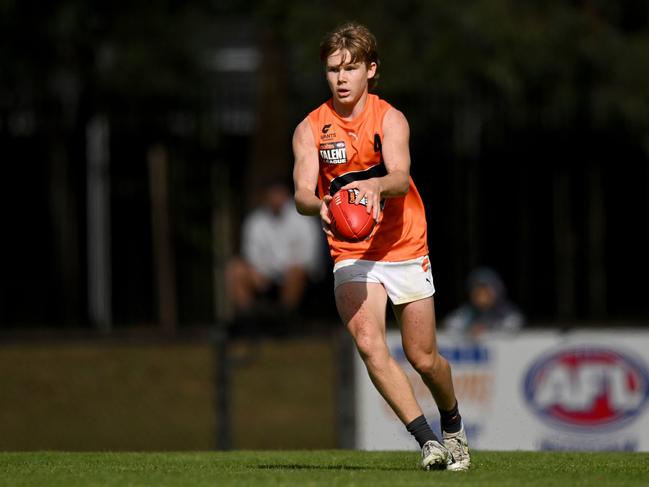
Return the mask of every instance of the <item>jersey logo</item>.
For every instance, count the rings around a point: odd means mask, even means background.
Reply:
[[[321,143],[328,142],[334,142],[337,137],[335,127],[332,127],[332,123],[328,123],[323,125],[321,130],[320,139]]]
[[[347,163],[346,145],[344,141],[321,143],[320,146],[319,153],[321,161],[327,164],[343,164]]]

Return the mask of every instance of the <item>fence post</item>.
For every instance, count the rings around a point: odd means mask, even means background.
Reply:
[[[212,191],[213,195],[212,220],[213,272],[214,312],[216,323],[213,337],[214,341],[215,365],[215,388],[216,400],[215,404],[216,424],[216,445],[219,450],[230,450],[232,445],[231,430],[231,381],[232,363],[229,351],[229,326],[231,322],[233,311],[227,294],[226,283],[226,269],[227,263],[232,254],[232,229],[229,178],[229,169],[227,164],[214,163],[212,167]]]
[[[346,330],[342,330],[336,337],[336,343],[339,367],[338,370],[338,387],[337,394],[339,415],[338,416],[338,439],[339,447],[345,449],[351,449],[355,448],[355,399],[354,362],[354,356],[355,350],[353,342]]]

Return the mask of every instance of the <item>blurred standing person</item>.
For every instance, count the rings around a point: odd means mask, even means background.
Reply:
[[[433,295],[435,291],[428,257],[427,228],[423,203],[410,175],[409,126],[404,115],[379,97],[368,92],[377,82],[379,62],[375,38],[367,28],[354,22],[340,27],[325,36],[320,46],[320,56],[332,97],[308,115],[297,127],[293,135],[295,198],[296,205],[301,214],[320,216],[334,262],[334,294],[339,315],[353,338],[373,384],[422,448],[421,466],[426,469],[466,470],[470,463],[468,444],[452,382],[450,365],[437,351]],[[375,232],[366,240],[352,243],[336,240],[331,232],[328,204],[338,189],[358,189],[356,201],[367,200],[367,210],[378,222]],[[401,328],[402,342],[406,356],[431,392],[440,411],[443,440],[434,434],[417,401],[407,376],[391,355],[386,342],[386,310],[388,297]]]
[[[260,206],[247,215],[242,225],[241,254],[230,261],[227,272],[229,294],[235,308],[236,315],[254,312],[254,305],[263,297],[274,299],[279,303],[279,314],[289,317],[296,312],[301,303],[310,278],[317,278],[322,269],[321,251],[322,247],[322,238],[316,220],[302,216],[295,209],[288,186],[281,181],[272,181],[264,187]]]
[[[444,328],[452,333],[478,337],[487,331],[508,332],[515,332],[524,326],[525,318],[518,308],[507,299],[505,286],[501,278],[493,269],[486,267],[480,267],[475,269],[468,275],[466,284],[468,296],[468,301],[452,312],[443,321]]]

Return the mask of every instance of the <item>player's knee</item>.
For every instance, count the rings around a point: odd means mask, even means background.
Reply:
[[[444,358],[436,352],[430,353],[421,352],[408,355],[408,359],[413,368],[421,375],[434,376],[438,375],[441,369],[445,366],[446,362]]]
[[[364,362],[378,362],[387,357],[387,348],[384,341],[379,337],[372,334],[364,333],[359,333],[354,336],[355,343],[359,353]]]

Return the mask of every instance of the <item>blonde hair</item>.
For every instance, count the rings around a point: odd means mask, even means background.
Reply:
[[[347,50],[350,54],[351,58],[350,63],[363,62],[368,68],[371,63],[376,63],[377,69],[375,74],[372,78],[368,80],[368,88],[371,89],[377,85],[379,76],[378,70],[379,64],[376,39],[372,33],[364,26],[358,23],[351,22],[342,25],[325,35],[320,44],[319,52],[321,62],[326,66],[327,59],[333,54],[338,51]]]

